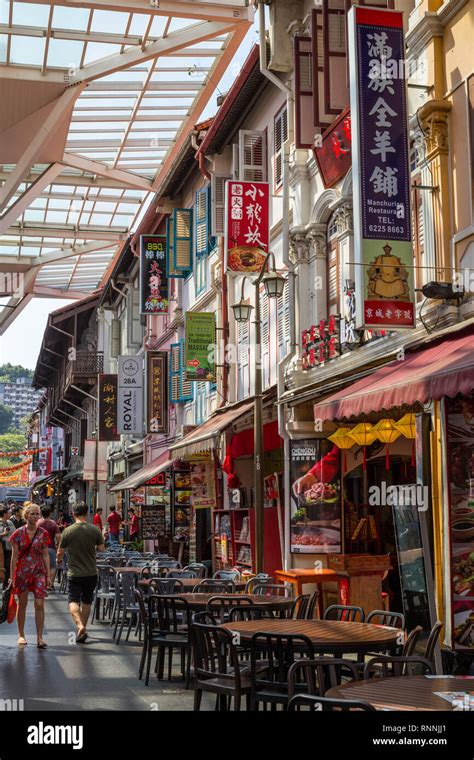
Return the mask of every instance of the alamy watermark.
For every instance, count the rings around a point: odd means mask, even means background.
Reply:
[[[416,507],[418,511],[423,512],[428,510],[429,504],[429,490],[428,486],[421,484],[389,485],[383,480],[380,485],[371,485],[368,490],[369,495],[368,502],[370,506],[407,506]]]

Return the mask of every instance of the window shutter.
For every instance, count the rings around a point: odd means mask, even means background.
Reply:
[[[339,294],[338,261],[338,246],[337,242],[334,242],[328,246],[328,315],[334,314],[338,312]]]
[[[288,136],[288,126],[287,109],[285,108],[274,118],[274,175],[275,187],[277,188],[281,186],[283,177],[283,146]]]
[[[180,340],[180,368],[181,386],[181,390],[180,401],[183,402],[188,401],[192,401],[194,397],[194,385],[192,381],[186,380],[185,369],[185,344],[184,340]]]
[[[323,30],[324,64],[325,73],[324,80],[324,109],[326,113],[336,115],[349,105],[348,73],[347,64],[347,43],[346,0],[323,0]]]
[[[121,324],[119,319],[114,318],[111,322],[111,349],[110,354],[112,358],[116,358],[120,355],[121,351]]]
[[[289,297],[289,292],[288,285],[286,285],[283,292],[283,296],[278,299],[277,328],[278,332],[278,346],[279,360],[283,359],[288,354],[290,346],[290,320]]]
[[[267,177],[266,166],[267,161],[266,138],[265,132],[261,131],[239,130],[239,179],[242,181],[266,181]]]
[[[295,78],[295,144],[297,148],[311,148],[314,140],[313,107],[312,54],[312,47],[311,38],[296,36],[294,40]]]
[[[139,306],[140,306],[139,300],[140,296],[138,288],[132,288],[129,292],[128,304],[130,312],[128,322],[128,341],[130,345],[141,345],[142,339],[142,326],[140,322]]]
[[[239,144],[232,144],[232,179],[237,180],[241,180],[240,174],[239,151]]]
[[[249,322],[244,323],[238,323],[238,381],[238,399],[240,400],[249,396],[250,392],[249,356]]]
[[[187,274],[187,272],[179,271],[174,267],[174,214],[173,213],[166,219],[167,252],[167,270],[169,278],[184,278]]]
[[[270,333],[269,306],[270,300],[265,294],[263,287],[259,293],[260,301],[261,325],[261,356],[263,375],[263,387],[266,388],[270,385]]]
[[[173,268],[179,272],[189,272],[192,268],[192,209],[181,209],[177,208],[173,210]]]
[[[208,192],[207,187],[196,192],[195,219],[196,253],[197,258],[208,253]]]
[[[191,400],[193,399],[193,385],[191,381],[185,380],[184,351],[184,340],[180,340],[179,342],[171,345],[170,380],[170,399],[171,403],[179,403]]]
[[[225,185],[226,181],[231,180],[233,176],[225,174],[213,174],[211,180],[211,235],[223,236],[225,228]]]

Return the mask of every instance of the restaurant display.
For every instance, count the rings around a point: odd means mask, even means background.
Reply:
[[[291,499],[290,522],[290,550],[294,553],[337,553],[341,551],[341,505],[339,471],[339,453],[330,441],[316,439],[306,439],[291,442]]]
[[[191,483],[191,479],[189,470],[175,470],[173,475],[174,479],[173,531],[175,539],[188,538],[191,524],[191,512],[192,508],[191,503],[192,492],[190,487]]]
[[[194,509],[213,508],[217,507],[215,488],[214,467],[213,462],[192,463],[190,477],[191,484],[192,504]]]
[[[147,540],[152,540],[157,539],[161,536],[165,535],[166,531],[166,522],[165,507],[158,505],[147,505],[142,507],[141,514],[141,525],[142,539]]]
[[[450,502],[452,602],[453,624],[453,643],[455,648],[474,650],[474,396],[446,400],[446,408],[448,439],[448,471]]]

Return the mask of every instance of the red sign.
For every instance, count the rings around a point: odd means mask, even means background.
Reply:
[[[166,474],[165,472],[161,472],[156,475],[151,477],[144,485],[147,486],[165,486],[166,484]]]
[[[260,273],[265,257],[269,249],[269,184],[265,182],[250,182],[228,181],[226,185],[226,201],[225,208],[226,228],[225,232],[227,271],[247,273]]]
[[[351,116],[347,108],[322,135],[321,145],[315,143],[314,150],[314,154],[320,170],[324,184],[326,188],[332,187],[338,181],[345,176],[351,167],[352,161],[351,138]]]
[[[318,366],[323,366],[327,360],[333,359],[339,356],[341,352],[340,333],[340,318],[335,315],[331,315],[328,320],[320,320],[318,326],[314,325],[310,328],[302,332],[302,370],[308,370]]]

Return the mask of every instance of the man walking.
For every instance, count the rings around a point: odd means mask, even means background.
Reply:
[[[97,579],[96,549],[100,552],[105,552],[104,539],[99,529],[95,526],[87,523],[88,506],[82,502],[78,502],[73,507],[73,514],[76,522],[63,531],[57,557],[58,564],[62,561],[66,549],[68,553],[68,598],[70,614],[77,628],[76,643],[84,643],[88,637],[87,627]]]
[[[95,515],[94,513],[93,524],[97,527],[98,527],[102,534],[103,532],[102,511],[103,513],[102,507],[97,507]]]
[[[119,544],[120,528],[122,521],[120,516],[116,510],[115,506],[111,506],[109,515],[107,518],[108,529],[110,540],[110,544]]]

